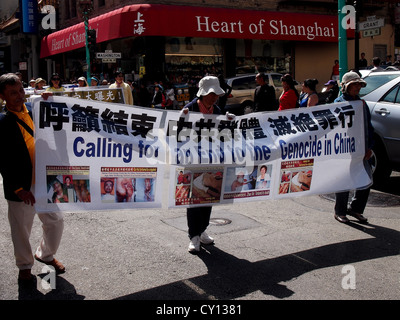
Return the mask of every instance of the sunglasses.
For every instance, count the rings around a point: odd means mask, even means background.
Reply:
[[[54,78],[52,80],[60,81],[59,80],[61,79],[59,78]]]

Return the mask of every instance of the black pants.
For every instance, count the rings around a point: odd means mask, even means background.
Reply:
[[[189,237],[190,239],[194,237],[194,236],[198,236],[205,231],[209,224],[210,217],[211,215],[212,208],[211,206],[209,207],[205,207],[187,208],[187,215],[188,231]]]
[[[362,189],[356,190],[356,191],[349,206],[348,204],[349,196],[349,192],[336,193],[335,212],[338,215],[346,215],[348,207],[355,212],[363,214],[367,203],[370,191],[370,187],[366,189]]]

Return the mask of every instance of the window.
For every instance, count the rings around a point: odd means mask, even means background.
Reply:
[[[274,87],[282,87],[281,79],[282,75],[272,74],[271,76],[273,83]]]
[[[367,86],[361,89],[360,92],[360,96],[363,96],[373,91],[379,87],[392,80],[400,76],[400,72],[399,74],[391,74],[375,76],[371,75],[366,77],[362,80],[364,80],[367,82]]]
[[[255,75],[251,77],[246,77],[240,78],[233,80],[232,85],[232,89],[234,90],[238,90],[255,89],[256,87]]]

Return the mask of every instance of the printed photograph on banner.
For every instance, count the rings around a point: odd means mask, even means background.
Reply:
[[[157,174],[157,168],[135,167],[102,167],[100,181],[101,202],[106,203],[131,202],[154,202],[155,198],[155,189]]]
[[[265,196],[270,194],[271,177],[272,169],[272,164],[262,164],[249,167],[244,166],[236,167],[228,167],[226,170],[226,177],[224,187],[224,194],[223,199],[247,198],[257,196]]]
[[[47,196],[47,203],[68,203],[87,202],[91,202],[90,185],[89,177],[90,171],[89,166],[46,166]]]
[[[278,194],[285,194],[299,192],[309,191],[311,187],[312,178],[313,172],[314,159],[306,159],[308,160],[303,160],[285,161],[281,163],[280,179],[279,190]]]
[[[176,178],[176,182],[175,193],[176,204],[188,204],[189,200],[191,198],[192,192],[191,194],[192,188],[191,189],[192,176],[192,172],[188,170],[182,169],[178,169],[180,170],[177,170]]]
[[[175,184],[175,205],[186,205],[199,204],[216,203],[220,202],[222,184],[223,182],[223,168],[207,167],[195,168],[186,169],[178,168],[176,169]]]

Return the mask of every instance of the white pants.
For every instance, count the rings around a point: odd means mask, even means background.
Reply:
[[[23,202],[8,201],[8,216],[11,229],[11,234],[17,266],[20,270],[25,269],[31,269],[34,262],[31,245],[29,240],[35,214],[34,207]],[[42,261],[51,261],[58,249],[62,236],[64,224],[62,213],[37,213],[38,216],[42,223],[43,233],[42,239],[35,253]]]

